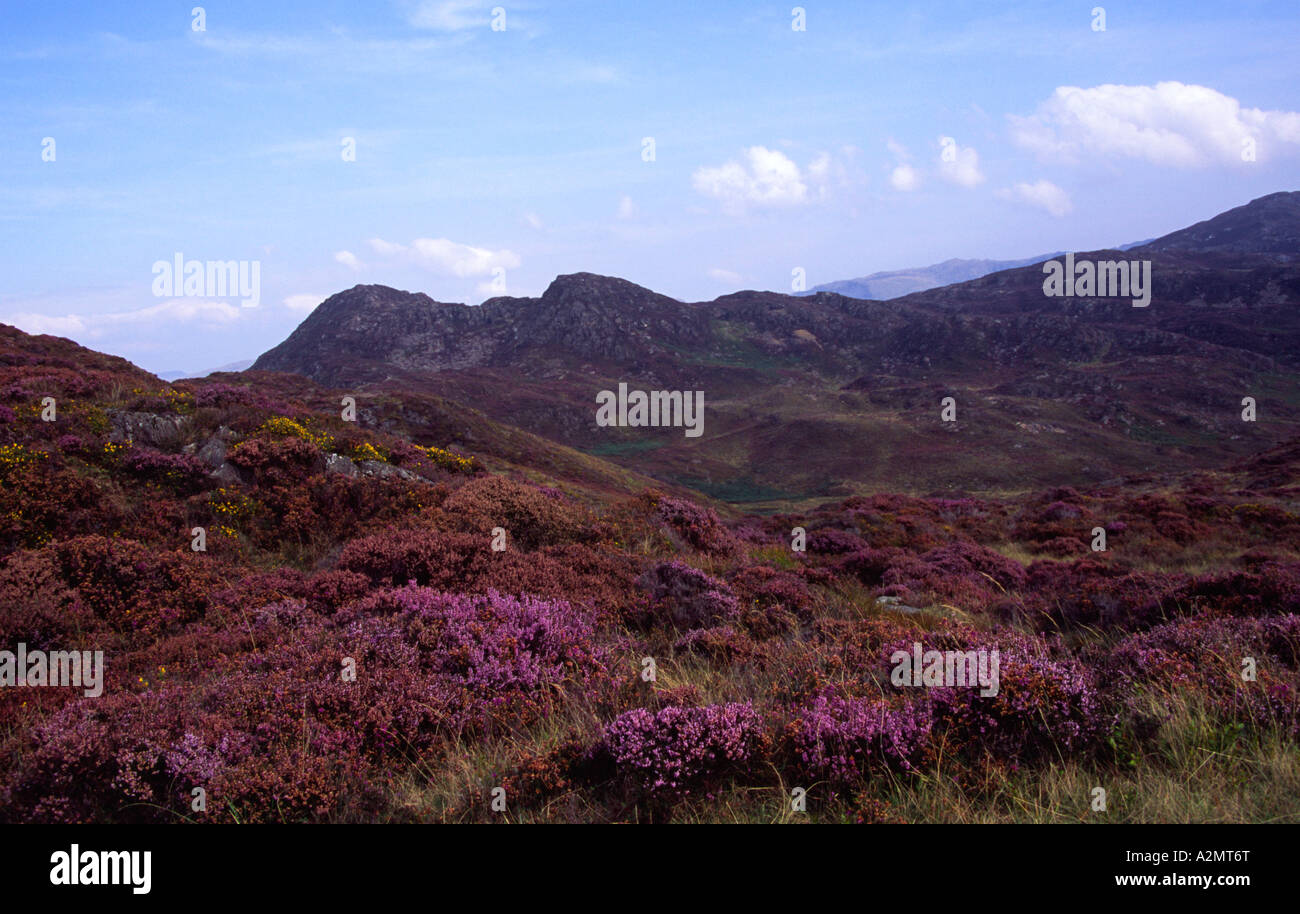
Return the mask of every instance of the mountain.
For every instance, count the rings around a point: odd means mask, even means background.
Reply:
[[[1286,230],[1274,204],[1259,225],[1237,213],[1226,251],[1221,228],[1167,236],[1134,251],[1154,264],[1152,302],[1044,297],[1042,267],[1019,268],[885,302],[744,292],[692,305],[618,279],[582,274],[558,277],[539,299],[498,299],[475,309],[377,285],[336,294],[253,369],[167,384],[123,360],[0,324],[0,641],[34,652],[80,648],[110,657],[95,688],[0,689],[0,822],[215,822],[498,821],[483,786],[504,783],[517,821],[764,821],[796,782],[818,785],[809,821],[1019,818],[1026,808],[1053,822],[1080,816],[1078,792],[1061,800],[1059,759],[1070,752],[1081,784],[1124,783],[1136,758],[1161,758],[1159,793],[1217,810],[1227,773],[1202,780],[1205,732],[1235,734],[1232,784],[1266,799],[1223,812],[1232,821],[1295,819],[1295,796],[1268,773],[1300,729],[1300,554],[1297,307],[1300,265],[1275,246]],[[999,686],[1017,699],[972,716],[969,691],[896,688],[884,672],[899,643],[1003,651]],[[617,384],[707,391],[704,434],[594,426],[594,392]],[[862,713],[901,715],[917,776],[905,779],[869,751],[847,768],[844,747],[863,744]],[[1259,690],[1243,693],[1235,657],[1267,658]],[[892,806],[864,806],[870,783],[885,783]],[[1258,398],[1258,422],[1240,421],[1242,392]],[[958,422],[939,422],[938,400],[956,397]],[[222,799],[201,810],[189,805],[197,786]],[[639,678],[641,658],[656,658],[658,683]],[[491,779],[465,777],[467,752]],[[738,747],[719,768],[709,746]],[[659,791],[685,777],[691,796]],[[682,727],[702,735],[685,754]]]
[[[808,291],[796,294],[803,296],[824,292],[833,292],[855,298],[886,300],[915,292],[974,279],[997,272],[1038,263],[1061,256],[1066,252],[1059,251],[1018,260],[952,259],[928,266],[894,271],[884,271],[853,279],[835,281],[819,285]],[[1126,251],[1149,243],[1152,239],[1117,246],[1117,250]]]
[[[168,381],[173,381],[191,377],[200,378],[219,373],[228,373],[239,372],[250,368],[255,360],[251,359],[244,359],[221,366],[194,373],[186,371],[170,371],[157,373],[158,378]]]
[[[819,292],[832,292],[855,298],[887,300],[911,293],[977,278],[996,272],[1037,263],[1059,256],[1062,252],[1017,260],[951,259],[930,266],[891,271],[883,271],[856,278],[820,284],[802,295],[810,295]]]
[[[1300,194],[1274,194],[1190,228],[1134,248],[1122,258],[1153,261],[1150,306],[1136,309],[1129,298],[1054,298],[1044,295],[1042,267],[1026,266],[885,301],[861,300],[826,291],[804,297],[745,290],[706,302],[684,303],[620,279],[581,273],[557,277],[540,298],[495,298],[476,308],[376,285],[353,287],[326,300],[285,341],[256,360],[257,370],[293,372],[360,394],[398,398],[433,392],[504,422],[663,480],[730,501],[771,504],[874,491],[1014,491],[1029,485],[1083,484],[1129,475],[1218,465],[1279,443],[1300,431],[1300,403],[1295,394],[1300,367],[1300,267],[1294,258]],[[707,404],[704,437],[688,438],[678,429],[603,428],[595,425],[595,395],[623,382],[633,389],[704,390]],[[941,422],[940,401],[950,395],[959,406],[956,423]],[[1259,422],[1243,423],[1240,413],[1247,395],[1258,403]],[[1121,260],[1119,250],[1077,253],[1078,260]]]

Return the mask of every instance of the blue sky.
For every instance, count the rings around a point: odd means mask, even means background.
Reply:
[[[325,2],[204,3],[204,30],[194,30],[193,3],[6,4],[0,8],[0,320],[124,356],[152,371],[198,371],[259,354],[285,337],[321,298],[360,282],[384,283],[448,301],[480,302],[502,281],[509,295],[538,295],[558,273],[588,271],[617,275],[689,301],[746,288],[791,290],[792,270],[803,269],[808,285],[958,257],[1010,258],[1104,246],[1160,235],[1272,191],[1300,188],[1300,5],[1289,2],[804,3],[806,30],[793,30],[792,3]],[[153,265],[177,254],[200,261],[257,261],[261,285],[257,307],[242,307],[237,297],[155,295]],[[347,137],[355,140],[355,162],[343,157]]]

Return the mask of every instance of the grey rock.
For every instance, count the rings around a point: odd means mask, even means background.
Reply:
[[[381,478],[398,478],[410,480],[419,479],[416,475],[410,472],[383,462],[369,460],[360,462],[359,469],[362,475]]]
[[[223,462],[215,469],[208,476],[223,485],[238,485],[243,484],[243,480],[242,476],[237,468],[228,462]]]
[[[110,432],[109,439],[114,443],[124,443],[128,441],[162,449],[175,445],[188,421],[185,417],[160,415],[152,413],[118,410],[108,410],[107,414],[110,421]]]
[[[876,598],[876,604],[878,608],[909,614],[916,614],[925,611],[921,608],[903,604],[900,597],[889,595]]]
[[[325,472],[329,474],[337,474],[349,477],[355,477],[359,474],[356,466],[352,460],[337,454],[331,453],[325,457]]]
[[[197,457],[215,469],[225,464],[228,450],[226,443],[219,437],[213,435],[197,452]]]

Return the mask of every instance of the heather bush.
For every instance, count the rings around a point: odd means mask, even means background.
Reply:
[[[414,645],[419,645],[419,667],[434,677],[438,688],[449,688],[455,703],[453,717],[458,725],[486,725],[495,708],[517,698],[540,710],[570,682],[578,683],[593,672],[603,670],[603,661],[591,642],[592,628],[585,615],[564,602],[503,595],[494,591],[474,596],[439,593],[429,588],[412,586],[371,595],[339,613],[340,622],[354,620],[349,632],[364,633],[370,617],[393,613]]]
[[[116,631],[150,637],[200,617],[206,606],[207,594],[215,579],[213,571],[199,556],[186,549],[166,551],[135,541],[86,535],[59,543],[54,549],[64,580],[77,592],[77,600]]]
[[[0,644],[11,650],[16,643],[25,643],[32,649],[67,649],[72,647],[74,636],[93,635],[100,627],[91,608],[79,599],[64,579],[57,559],[51,548],[47,547],[40,550],[25,550],[14,553],[0,561]]]
[[[741,617],[746,627],[759,637],[768,637],[793,631],[801,620],[807,620],[811,614],[809,588],[803,575],[764,566],[749,566],[738,570],[730,576],[729,582],[738,595]]]
[[[1071,562],[1038,561],[1029,565],[1024,596],[1027,621],[1039,625],[1096,626],[1130,630],[1147,626],[1178,612],[1178,588],[1185,578],[1178,574],[1134,571],[1116,562],[1087,558]]]
[[[809,532],[806,545],[807,551],[815,555],[842,555],[860,551],[867,548],[867,544],[857,533],[839,529],[830,528]]]
[[[1224,718],[1246,722],[1256,727],[1280,727],[1293,738],[1300,737],[1300,616],[1289,614],[1259,618],[1237,618],[1206,614],[1172,621],[1126,637],[1098,661],[1131,713],[1140,713],[1140,701],[1151,694],[1169,696],[1190,691],[1205,697]],[[1254,658],[1254,680],[1243,679],[1244,658]]]
[[[761,717],[747,702],[701,707],[669,706],[655,713],[639,708],[624,713],[608,724],[604,732],[604,744],[620,776],[626,779],[637,794],[657,799],[674,799],[710,790],[726,775],[759,758],[765,750],[765,739]]]
[[[26,817],[73,822],[107,815],[128,820],[167,821],[188,810],[189,790],[198,785],[210,791],[212,820],[313,821],[332,818],[343,803],[371,803],[393,770],[393,763],[438,747],[446,738],[470,739],[500,727],[520,725],[548,711],[570,688],[580,689],[606,674],[585,619],[565,603],[491,595],[469,597],[409,587],[375,594],[352,604],[329,622],[295,599],[260,607],[246,616],[252,650],[203,654],[212,672],[193,686],[162,684],[139,692],[116,690],[97,702],[70,702],[35,731],[35,750],[19,771],[11,773],[10,793]],[[355,682],[340,676],[345,657],[355,663]]]
[[[1220,612],[1243,616],[1300,613],[1300,562],[1265,561],[1255,564],[1247,571],[1236,570],[1209,573],[1195,577],[1175,592],[1175,598],[1187,605],[1207,608]]]
[[[256,393],[249,387],[231,385],[218,382],[193,387],[194,404],[196,408],[215,408],[231,406],[245,406],[262,405],[269,408],[270,403],[265,401],[265,397]]]
[[[500,476],[484,476],[469,481],[451,493],[443,504],[444,511],[466,531],[487,538],[494,526],[506,529],[511,548],[532,549],[547,545],[556,545],[588,539],[590,518],[579,506],[546,496],[534,487],[509,480]]]
[[[694,550],[714,554],[727,554],[735,548],[737,542],[722,524],[715,511],[676,497],[662,496],[658,498],[654,514],[656,521],[665,527],[681,541]]]
[[[208,467],[197,458],[184,454],[167,454],[148,447],[132,447],[122,456],[121,465],[126,471],[143,480],[161,484],[182,493],[197,491],[208,485]]]
[[[1002,631],[982,639],[972,639],[957,650],[999,650],[999,687],[996,696],[984,696],[978,688],[952,686],[927,688],[932,705],[936,729],[942,729],[949,747],[976,757],[992,756],[1011,761],[1014,765],[1094,749],[1115,724],[1114,714],[1108,710],[1092,671],[1071,657],[1052,657],[1042,640]],[[911,644],[901,643],[892,648],[911,651]]]
[[[364,574],[377,584],[399,586],[411,582],[440,589],[448,589],[465,584],[478,577],[489,558],[489,546],[487,537],[425,529],[396,529],[351,541],[344,548],[336,564],[339,570]]]
[[[108,499],[100,486],[50,459],[33,460],[0,476],[0,556],[20,547],[38,547],[67,532],[85,533],[104,532],[121,527],[122,508],[117,501]]]
[[[639,584],[648,591],[653,601],[652,620],[664,619],[682,630],[705,627],[735,619],[739,613],[739,602],[735,594],[727,584],[685,563],[674,561],[657,563],[640,578]]]
[[[796,766],[814,779],[828,781],[841,788],[863,780],[873,770],[914,771],[922,764],[929,744],[932,725],[930,710],[925,702],[890,703],[880,698],[848,699],[822,692],[816,696],[811,704],[798,710],[796,718],[786,730]]]
[[[242,441],[229,451],[227,457],[228,462],[247,474],[259,485],[265,487],[298,485],[314,474],[322,471],[324,467],[323,455],[318,444],[312,441],[292,436],[275,439],[251,437]]]

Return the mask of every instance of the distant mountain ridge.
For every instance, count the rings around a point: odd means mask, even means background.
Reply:
[[[734,500],[772,501],[874,489],[906,490],[996,489],[1026,483],[1067,484],[1180,467],[1223,464],[1300,432],[1300,406],[1293,394],[1300,381],[1300,243],[1300,192],[1269,196],[1135,248],[1128,255],[1153,260],[1151,307],[1135,309],[1128,298],[1047,298],[1037,263],[883,301],[820,292],[804,297],[744,290],[706,302],[685,303],[621,279],[581,273],[558,276],[539,298],[494,298],[475,308],[376,285],[358,286],[327,298],[285,341],[257,359],[254,369],[292,372],[359,393],[432,391],[502,421],[669,481]],[[624,381],[645,389],[706,390],[705,436],[695,442],[649,430],[596,428],[594,394]],[[1267,420],[1247,427],[1237,415],[1247,394],[1266,405]],[[961,405],[958,424],[940,423],[937,403],[949,395]],[[1115,259],[1119,251],[1076,252],[1076,258]]]
[[[255,360],[251,359],[244,359],[214,368],[204,370],[194,373],[187,371],[170,371],[157,373],[157,377],[170,382],[186,378],[201,378],[215,373],[228,372],[239,372],[250,368]]]
[[[819,292],[833,292],[854,298],[886,300],[921,291],[979,278],[993,273],[1039,263],[1062,256],[1067,252],[1058,251],[1016,260],[960,259],[955,258],[927,266],[893,271],[883,271],[852,279],[835,281],[818,285],[797,295],[810,295]],[[1150,243],[1152,238],[1118,246],[1115,250],[1126,251]]]
[[[833,292],[853,298],[887,300],[911,293],[978,278],[996,272],[1041,262],[1059,256],[1063,251],[1020,260],[952,259],[928,266],[891,271],[880,271],[866,276],[820,284],[801,295],[809,295],[821,292]]]

